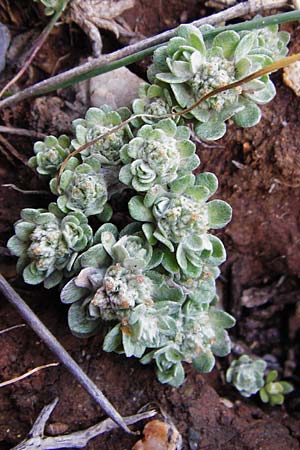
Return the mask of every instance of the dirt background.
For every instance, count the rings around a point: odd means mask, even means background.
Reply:
[[[229,123],[227,136],[213,145],[197,144],[202,163],[201,169],[215,172],[221,182],[217,196],[231,203],[234,213],[233,220],[220,235],[225,242],[229,257],[219,281],[219,292],[225,308],[238,319],[238,324],[231,332],[234,343],[232,356],[218,360],[217,369],[205,377],[186,365],[187,380],[180,389],[163,386],[156,381],[153,368],[143,366],[133,359],[102,352],[101,347],[102,337],[79,340],[71,336],[66,324],[66,307],[60,304],[57,290],[47,291],[40,287],[27,287],[15,273],[15,259],[8,254],[5,245],[13,231],[12,224],[18,219],[21,208],[46,206],[52,197],[45,195],[27,195],[0,185],[0,270],[123,415],[133,414],[148,402],[157,402],[173,419],[184,438],[184,449],[231,450],[272,449],[276,450],[299,449],[300,432],[299,363],[300,357],[300,159],[299,98],[282,83],[282,73],[272,76],[278,88],[278,94],[275,100],[263,108],[263,118],[258,127],[242,131]],[[102,419],[104,414],[65,369],[57,367],[42,371],[28,379],[0,390],[0,450],[7,450],[24,438],[43,406],[57,396],[60,400],[49,422],[48,433],[57,434],[85,428]],[[224,375],[230,359],[245,351],[267,358],[270,368],[278,369],[281,376],[295,384],[295,390],[283,407],[262,406],[258,398],[244,399],[231,387],[224,383]],[[24,102],[1,112],[1,125],[19,127],[46,133],[58,134],[69,131],[71,120],[84,112],[87,106],[79,103],[73,88],[40,98]],[[91,53],[89,42],[78,27],[64,25],[56,29],[19,85],[23,87],[73,65]],[[123,14],[133,30],[146,36],[211,13],[199,0],[185,0],[136,0],[136,8]],[[28,326],[0,335],[0,381],[9,379],[39,365],[56,360]],[[0,138],[0,184],[12,183],[25,190],[46,190],[46,185],[20,161],[31,156],[33,139],[4,134]],[[41,31],[43,18],[36,7],[25,1],[0,0],[0,20],[8,23],[14,35],[23,34],[20,55],[24,55],[32,40]],[[136,439],[116,431],[92,441],[86,448],[90,450],[129,450]],[[1,329],[22,323],[21,319],[4,298],[0,300]],[[299,51],[300,27],[295,24],[284,27],[292,32],[291,52]],[[104,32],[105,51],[117,48],[121,45],[110,32]],[[22,56],[13,58],[5,73],[8,79],[22,63]],[[146,62],[131,68],[141,76],[145,76]],[[12,155],[10,145],[17,150],[16,156]]]

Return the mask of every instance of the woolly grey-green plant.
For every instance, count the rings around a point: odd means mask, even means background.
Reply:
[[[176,100],[176,104],[183,109],[191,106],[202,97],[217,88],[227,85],[261,69],[287,53],[288,33],[283,32],[279,33],[272,27],[262,30],[243,31],[238,33],[232,30],[220,32],[213,40],[205,41],[200,30],[192,25],[182,25],[178,28],[177,36],[173,38],[165,45],[160,47],[154,52],[153,63],[148,72],[149,79],[153,82],[159,82],[170,88]],[[273,99],[276,93],[275,88],[268,75],[264,75],[260,78],[247,83],[242,86],[220,93],[206,100],[190,112],[187,117],[192,117],[196,122],[195,131],[200,138],[206,140],[215,140],[220,138],[225,134],[226,128],[225,121],[232,117],[236,124],[243,127],[255,126],[260,120],[261,114],[258,106],[266,103]]]
[[[228,369],[226,373],[226,381],[229,383],[233,383],[237,390],[245,397],[249,397],[252,395],[257,393],[264,385],[264,372],[267,366],[266,362],[264,360],[260,359],[255,360],[246,355],[242,355],[238,360],[233,360]]]
[[[106,133],[114,127],[119,125],[124,120],[130,117],[131,113],[128,108],[120,108],[116,111],[105,104],[98,108],[94,107],[88,109],[84,119],[77,119],[72,122],[76,138],[72,140],[72,146],[76,149]],[[133,136],[130,128],[128,125],[99,140],[80,153],[83,159],[91,155],[97,155],[103,165],[118,165],[120,162],[120,150],[124,144],[128,142]]]
[[[63,135],[58,138],[54,136],[47,136],[44,141],[37,141],[34,145],[34,152],[36,156],[31,157],[28,162],[29,166],[37,170],[40,175],[46,175],[52,177],[56,175],[63,162],[69,154],[71,150],[70,147],[70,140],[68,136]]]
[[[163,347],[157,350],[153,350],[142,358],[141,363],[146,364],[153,360],[156,362],[158,379],[162,383],[168,383],[174,386],[178,386],[182,384],[184,380],[184,371],[182,365],[183,361],[190,363],[200,372],[204,373],[211,371],[215,364],[215,356],[224,356],[231,352],[231,343],[226,328],[231,328],[235,323],[234,318],[227,313],[211,306],[201,304],[196,301],[188,300],[181,309],[176,318],[176,332],[169,338],[169,342]]]
[[[12,254],[19,257],[17,265],[18,272],[23,272],[23,278],[26,283],[34,285],[43,282],[46,288],[50,288],[60,283],[64,276],[66,277],[71,276],[75,261],[79,253],[83,251],[91,244],[92,238],[92,230],[88,223],[86,216],[79,211],[70,213],[65,215],[60,212],[55,203],[50,203],[49,210],[41,209],[33,209],[27,208],[22,210],[21,214],[21,218],[15,225],[15,235],[9,239],[7,245]]]
[[[136,137],[122,147],[120,155],[124,165],[120,171],[119,178],[121,182],[132,187],[139,192],[144,192],[156,185],[164,186],[197,168],[200,162],[199,158],[195,153],[196,145],[189,140],[190,134],[189,128],[184,126],[177,126],[173,120],[169,119],[164,119],[153,125],[144,125],[138,131]]]
[[[219,265],[226,260],[226,254],[222,242],[216,237],[207,233],[209,229],[217,229],[226,225],[231,219],[231,208],[226,202],[219,200],[206,201],[217,190],[217,179],[212,173],[203,173],[196,177],[189,175],[183,177],[170,184],[170,190],[166,190],[161,186],[155,186],[148,191],[145,197],[139,196],[132,197],[129,203],[129,211],[133,219],[150,223],[148,232],[150,236],[156,239],[168,248],[170,253],[166,252],[163,265],[171,273],[177,272],[181,269],[186,276],[195,278],[201,275],[203,264]]]

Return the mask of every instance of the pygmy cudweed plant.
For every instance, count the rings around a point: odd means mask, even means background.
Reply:
[[[200,30],[189,25],[179,27],[178,35],[157,50],[149,74],[150,84],[144,82],[139,89],[139,97],[133,101],[132,110],[120,107],[116,112],[106,105],[88,110],[84,119],[73,121],[74,136],[48,137],[34,146],[35,156],[29,161],[39,174],[49,176],[51,192],[57,196],[57,202],[49,204],[49,210],[24,209],[15,227],[15,235],[7,242],[11,253],[19,257],[17,267],[28,284],[44,283],[46,288],[61,284],[61,301],[69,305],[68,322],[72,333],[81,337],[91,336],[104,326],[107,331],[103,349],[141,358],[143,365],[152,361],[156,364],[158,380],[179,387],[184,381],[184,362],[190,363],[201,372],[211,372],[215,363],[215,357],[230,354],[231,344],[227,330],[234,326],[236,320],[219,306],[215,280],[220,272],[218,267],[227,259],[224,245],[210,230],[221,229],[231,220],[231,207],[224,201],[210,198],[217,192],[218,180],[213,173],[193,173],[201,164],[187,124],[192,124],[198,136],[206,140],[219,139],[226,131],[225,121],[232,116],[238,126],[253,126],[259,122],[261,113],[258,106],[271,100],[275,94],[275,88],[267,75],[239,87],[213,96],[186,114],[179,111],[193,105],[203,95],[265,67],[286,53],[288,34],[279,32],[276,27],[244,32],[225,31],[208,40],[204,39]],[[227,379],[236,385],[243,395],[249,396],[263,388],[264,360],[252,361],[243,356],[227,371]],[[130,195],[128,207],[132,222],[120,230],[109,220],[114,220],[112,205],[116,205],[116,213],[124,190]],[[264,400],[278,403],[287,387],[270,379],[261,394]],[[52,13],[58,4],[54,1],[43,0],[48,14]],[[87,221],[93,216],[94,233]]]
[[[293,391],[293,386],[289,383],[285,381],[277,381],[278,373],[275,369],[268,372],[264,379],[264,374],[268,365],[263,359],[253,359],[246,355],[242,355],[238,360],[233,360],[226,374],[226,381],[233,384],[240,393],[245,397],[249,397],[259,392],[260,399],[264,403],[270,403],[271,406],[282,405],[284,401],[284,395],[285,395]]]

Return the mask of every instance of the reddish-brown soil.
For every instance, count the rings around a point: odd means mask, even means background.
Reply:
[[[221,235],[228,251],[228,262],[224,265],[219,283],[219,291],[225,308],[237,318],[238,324],[232,331],[235,356],[245,351],[267,357],[271,367],[278,368],[282,377],[293,382],[295,390],[283,407],[265,407],[257,398],[246,400],[224,382],[224,374],[230,358],[219,359],[216,370],[205,376],[196,373],[193,368],[186,366],[187,378],[183,386],[177,389],[161,385],[156,380],[153,368],[141,366],[137,361],[101,351],[102,336],[79,341],[71,335],[66,324],[66,308],[60,304],[58,291],[26,286],[15,274],[15,259],[9,256],[5,245],[22,208],[46,206],[50,198],[44,195],[25,195],[5,187],[0,187],[0,239],[1,271],[122,414],[131,415],[148,402],[156,402],[171,416],[183,436],[184,449],[231,450],[299,450],[300,432],[299,365],[300,349],[300,161],[298,146],[300,139],[299,119],[300,101],[291,90],[282,84],[282,75],[277,73],[274,77],[279,92],[275,100],[263,108],[263,118],[258,127],[242,131],[230,123],[226,137],[213,145],[199,144],[198,148],[203,170],[215,171],[220,181],[218,197],[227,200],[233,207],[234,215],[231,223]],[[65,369],[54,366],[23,381],[0,390],[0,450],[9,449],[24,438],[43,406],[57,396],[61,399],[50,420],[49,432],[56,434],[82,429],[99,421],[104,414]],[[25,102],[1,112],[2,124],[56,134],[68,131],[74,114],[68,107],[74,96],[72,90]],[[39,365],[56,360],[28,326],[0,335],[0,381],[9,379]],[[146,36],[207,13],[199,0],[173,0],[168,2],[139,0],[135,9],[124,15],[135,30]],[[77,27],[70,35],[67,27],[62,27],[58,36],[61,42],[60,55],[48,44],[21,85],[32,82],[52,72],[56,60],[59,56],[68,55],[58,70],[77,62],[78,48],[84,55],[90,47]],[[4,153],[8,145],[0,140],[0,184],[12,183],[23,189],[47,189],[45,185],[15,157]],[[98,437],[87,446],[87,450],[129,450],[136,440],[119,431]],[[0,307],[1,321],[0,330],[23,321],[5,299],[1,299]],[[35,12],[26,9],[26,18],[22,16],[22,2],[17,0],[14,20],[7,18],[13,29],[32,26]],[[4,135],[20,154],[27,158],[31,155],[33,139]],[[288,30],[293,31],[291,49],[296,50],[300,28],[290,26]],[[141,63],[133,69],[143,75],[145,66]],[[111,48],[118,43],[106,32],[105,41],[112,41]],[[72,55],[74,41],[81,43]]]

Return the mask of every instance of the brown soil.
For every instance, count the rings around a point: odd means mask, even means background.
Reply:
[[[148,402],[156,402],[171,416],[183,436],[185,449],[230,450],[276,450],[299,449],[300,429],[299,370],[300,343],[300,270],[300,163],[298,150],[300,102],[294,93],[282,84],[281,73],[274,76],[279,93],[275,100],[263,108],[263,118],[258,127],[242,131],[230,123],[226,137],[212,146],[198,143],[203,169],[215,172],[221,181],[217,197],[227,200],[233,206],[234,214],[232,222],[221,235],[228,251],[228,261],[223,268],[219,288],[224,307],[238,319],[238,324],[232,332],[235,355],[247,351],[268,358],[271,367],[279,369],[281,376],[293,382],[296,388],[283,407],[264,407],[256,398],[247,400],[238,395],[237,391],[224,383],[224,374],[230,358],[218,359],[218,369],[203,377],[186,365],[187,379],[180,389],[163,386],[156,381],[153,368],[141,366],[137,361],[113,354],[106,354],[101,349],[102,336],[81,341],[71,336],[66,324],[66,308],[60,304],[58,292],[25,286],[15,273],[15,260],[8,255],[5,245],[22,208],[46,206],[50,199],[43,195],[25,195],[5,187],[0,187],[0,239],[1,271],[9,280],[80,365],[98,385],[123,415],[132,414]],[[55,434],[84,428],[97,422],[104,414],[65,369],[57,367],[42,371],[23,381],[0,390],[0,450],[7,450],[24,438],[43,406],[59,395],[60,401],[51,418],[48,431]],[[3,124],[58,134],[70,128],[69,102],[74,94],[70,90],[18,105],[1,113]],[[148,35],[198,17],[206,12],[199,0],[173,0],[168,2],[139,0],[133,12],[126,12],[125,17],[136,31]],[[56,360],[28,326],[1,335],[0,358],[1,380],[6,380],[37,366]],[[15,157],[5,155],[6,142],[0,142],[0,184],[12,183],[23,189],[46,189],[40,180]],[[90,450],[129,450],[136,440],[119,431],[98,437],[86,447]],[[44,61],[54,61],[52,48],[48,45],[27,77],[22,80],[23,85],[48,74],[53,70]],[[61,27],[60,38],[66,54],[72,54],[71,41],[85,42],[78,49],[84,53],[89,46],[77,28],[71,40],[67,27]],[[5,299],[1,299],[1,329],[21,323],[21,318]],[[3,135],[22,156],[30,157],[32,149],[32,139]],[[9,19],[14,27],[22,26],[22,10],[19,6],[16,23]],[[294,25],[292,43],[300,37],[300,30]],[[30,26],[30,11],[26,10],[25,26]],[[78,57],[77,53],[64,63],[70,66]],[[139,64],[134,70],[143,73],[145,65]],[[114,40],[108,32],[105,40]]]

